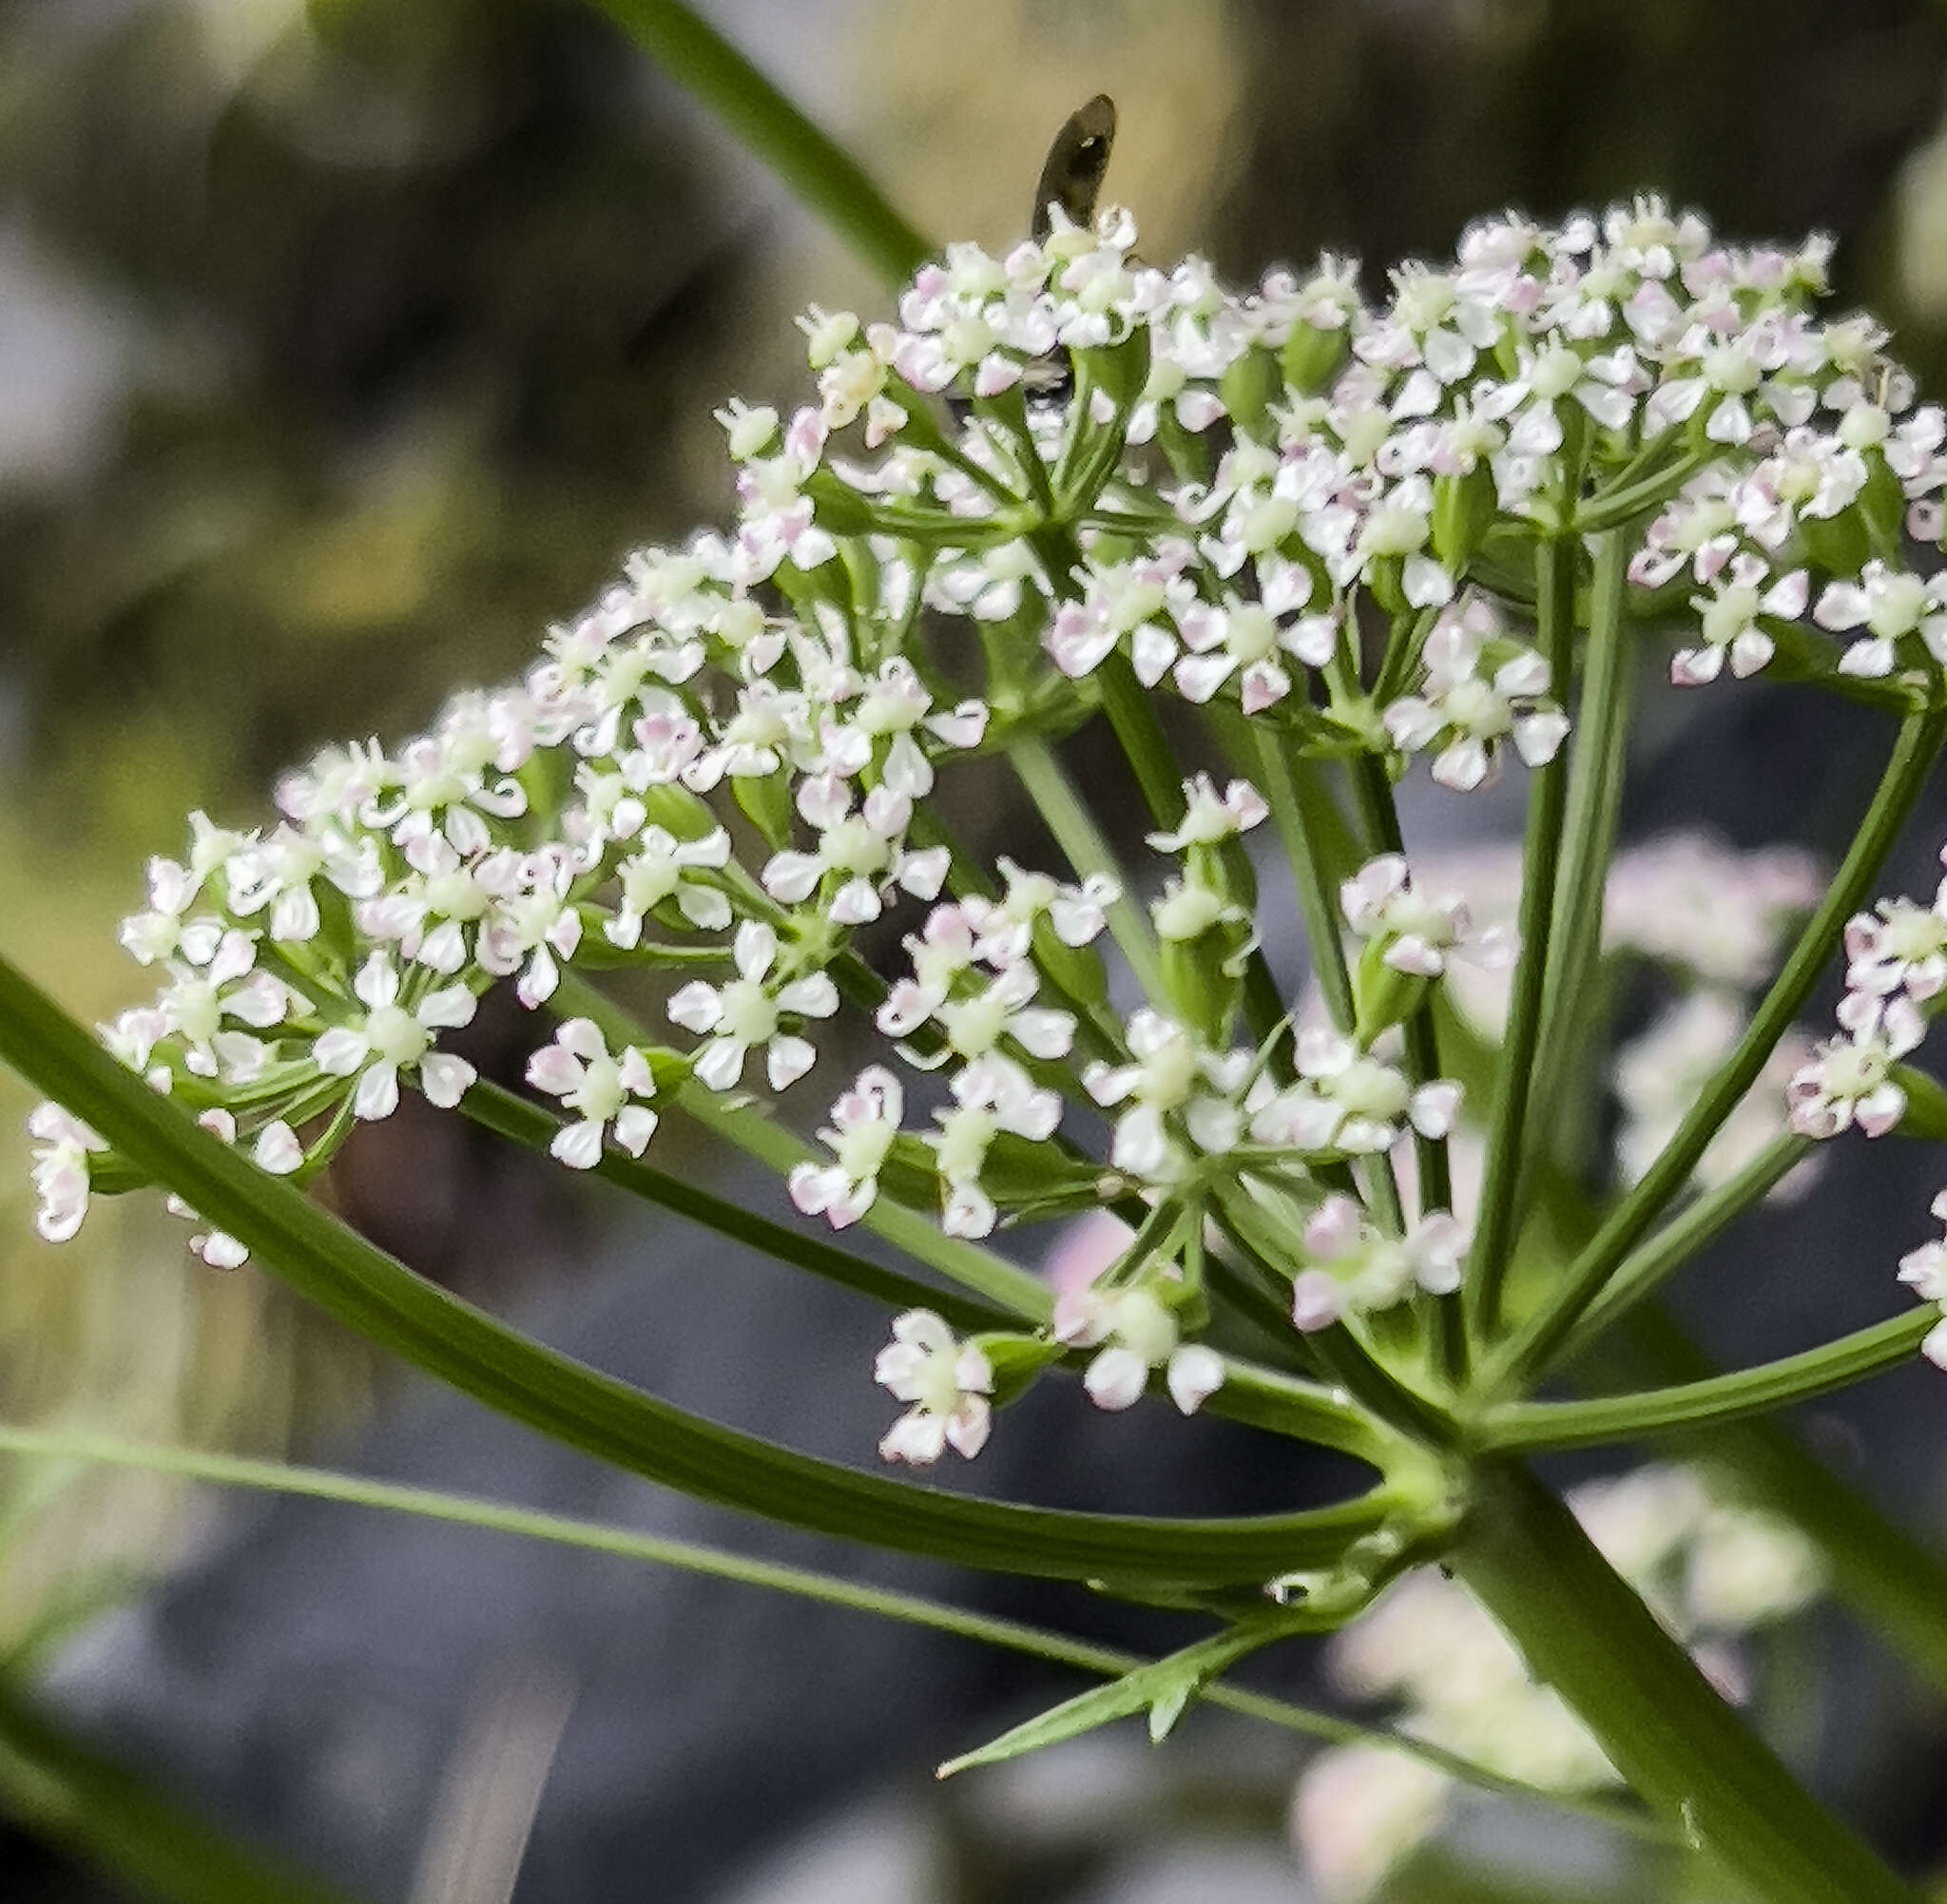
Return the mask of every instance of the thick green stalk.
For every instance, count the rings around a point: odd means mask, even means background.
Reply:
[[[1494,1384],[1507,1386],[1545,1362],[1661,1211],[1681,1192],[1712,1138],[1750,1087],[1806,1000],[1839,943],[1844,923],[1864,903],[1925,782],[1947,733],[1947,715],[1930,711],[1905,720],[1871,806],[1836,876],[1741,1041],[1638,1183],[1627,1194],[1568,1270],[1561,1285],[1508,1344],[1491,1375]]]
[[[1587,1012],[1601,946],[1605,892],[1619,824],[1636,657],[1625,635],[1623,609],[1629,548],[1620,530],[1601,535],[1594,553],[1589,632],[1568,775],[1563,844],[1544,976],[1533,1115],[1540,1133],[1554,1131],[1571,1059],[1584,1046],[1571,1028]],[[1568,683],[1556,681],[1555,692],[1566,696]]]
[[[937,248],[903,218],[849,153],[827,135],[740,50],[681,0],[596,0],[666,73],[719,118],[737,141],[770,168],[794,195],[860,259],[891,285],[906,280]]]
[[[1564,750],[1533,773],[1524,850],[1518,928],[1520,942],[1488,1137],[1486,1171],[1464,1283],[1473,1300],[1476,1334],[1485,1343],[1499,1333],[1501,1298],[1516,1229],[1516,1199],[1529,1145],[1528,1110],[1533,1084],[1566,795],[1567,763]],[[1573,637],[1576,545],[1571,539],[1543,536],[1536,544],[1537,637],[1557,690],[1570,679]]]
[[[548,1349],[419,1277],[200,1126],[185,1109],[146,1087],[8,962],[0,958],[0,1058],[101,1134],[136,1168],[175,1189],[209,1222],[244,1241],[267,1268],[300,1295],[385,1350],[553,1439],[678,1491],[803,1528],[967,1565],[1053,1577],[1203,1586],[1259,1582],[1300,1567],[1335,1562],[1349,1543],[1381,1525],[1403,1505],[1419,1506],[1418,1477],[1329,1508],[1245,1519],[1178,1521],[1068,1513],[960,1497],[861,1473],[706,1421]]]
[[[1659,1625],[1638,1595],[1614,1573],[1563,1505],[1518,1465],[1481,1464],[1476,1472],[1476,1501],[1452,1559],[1458,1573],[1510,1634],[1536,1677],[1561,1694],[1650,1807],[1767,1904],[1912,1904],[1912,1894],[1848,1828],[1821,1806],[1710,1686],[1684,1650]]]
[[[1940,1316],[1931,1306],[1856,1332],[1805,1352],[1751,1368],[1654,1390],[1575,1401],[1513,1404],[1487,1414],[1471,1439],[1482,1451],[1554,1451],[1629,1441],[1647,1435],[1696,1429],[1774,1412],[1859,1382],[1910,1362]]]

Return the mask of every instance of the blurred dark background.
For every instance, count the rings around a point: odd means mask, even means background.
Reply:
[[[79,1010],[104,1016],[135,994],[112,922],[139,900],[142,856],[176,848],[188,808],[252,821],[274,772],[330,738],[409,732],[454,683],[505,677],[639,545],[721,516],[729,501],[711,408],[728,394],[787,402],[803,385],[791,312],[882,295],[596,10],[547,0],[0,0],[0,910],[9,949]],[[148,1478],[49,1472],[0,1466],[0,1646],[58,1666],[66,1706],[198,1806],[382,1900],[499,1897],[526,1842],[519,1899],[1290,1896],[1278,1823],[1292,1754],[1216,1729],[1170,1773],[1108,1747],[924,1808],[912,1799],[932,1762],[1033,1685],[970,1649],[578,1557],[303,1505],[236,1508]],[[1544,216],[1647,189],[1699,206],[1735,236],[1836,232],[1840,296],[1881,311],[1926,388],[1947,388],[1947,9],[1920,1],[1590,0],[727,0],[709,14],[859,153],[922,229],[1000,244],[1019,234],[1047,138],[1080,99],[1108,89],[1123,116],[1108,196],[1135,206],[1151,259],[1202,249],[1234,279],[1328,248],[1385,261],[1449,248],[1469,218],[1512,203]],[[451,1400],[408,1390],[251,1274],[212,1278],[153,1212],[113,1205],[60,1253],[33,1241],[21,1167],[0,1183],[0,1414],[87,1421],[138,1435],[361,1461],[380,1472],[754,1543],[750,1532],[586,1469]],[[884,1410],[863,1379],[877,1319],[563,1184],[445,1122],[402,1117],[357,1141],[334,1176],[344,1212],[418,1266],[685,1402],[848,1459],[867,1452]],[[1634,817],[1645,828],[1706,810],[1736,837],[1841,842],[1878,733],[1752,693],[1657,711],[1665,762]],[[1055,1401],[998,1444],[993,1483],[1099,1505],[1246,1509],[1326,1483],[1262,1471],[1214,1427],[1151,1438],[1132,1477],[1124,1438]],[[29,1769],[0,1759],[0,1894],[37,1904],[108,1898]],[[1847,1322],[1884,1313],[1891,1257],[1917,1240],[1927,1165],[1874,1161],[1803,1243],[1827,1267],[1856,1240],[1861,1204],[1896,1204],[1838,1302]],[[1740,1357],[1802,1343],[1828,1311],[1729,1265],[1692,1317]],[[1923,1519],[1935,1499],[1924,1377],[1827,1428],[1841,1454],[1885,1434],[1884,1480]],[[1937,1745],[1885,1667],[1878,1763],[1937,1767]],[[496,1867],[470,1803],[515,1819],[546,1773],[539,1817]],[[528,1030],[490,1013],[479,1055],[511,1066]],[[863,1804],[865,1826],[819,1837],[810,1821]],[[1883,1828],[1926,1837],[1882,1780]],[[750,1866],[798,1832],[797,1863]]]

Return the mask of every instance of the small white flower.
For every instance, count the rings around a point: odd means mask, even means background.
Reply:
[[[695,1077],[712,1090],[730,1091],[741,1082],[749,1049],[763,1047],[770,1087],[781,1091],[811,1069],[817,1051],[806,1039],[783,1028],[786,1017],[823,1019],[835,1014],[839,1001],[830,975],[820,971],[779,985],[772,976],[780,947],[775,931],[762,921],[745,920],[739,928],[732,949],[738,976],[717,989],[696,980],[672,995],[665,1010],[672,1022],[709,1039],[696,1053]]]
[[[436,1031],[467,1026],[475,1014],[476,999],[464,984],[427,992],[410,1007],[400,1005],[400,976],[389,955],[376,951],[366,960],[354,983],[355,993],[368,1009],[364,1014],[326,1031],[314,1043],[312,1058],[326,1075],[357,1078],[353,1113],[362,1120],[381,1120],[397,1108],[400,1071],[414,1071],[428,1101],[444,1109],[454,1106],[478,1074],[468,1061],[433,1049]]]
[[[559,1161],[577,1170],[593,1168],[600,1160],[605,1138],[612,1132],[615,1142],[632,1156],[639,1157],[658,1125],[658,1114],[641,1102],[656,1095],[654,1075],[644,1052],[630,1045],[611,1056],[600,1029],[588,1018],[575,1018],[559,1025],[553,1042],[531,1055],[527,1069],[527,1080],[539,1089],[562,1100],[566,1107],[580,1113],[580,1120],[558,1130],[549,1144],[550,1153]]]
[[[1447,1079],[1414,1087],[1402,1072],[1346,1037],[1318,1026],[1301,1032],[1297,1048],[1298,1083],[1277,1093],[1257,1109],[1250,1127],[1255,1142],[1308,1153],[1368,1154],[1390,1148],[1409,1125],[1425,1137],[1444,1137],[1452,1128],[1461,1096],[1461,1086]]]
[[[1417,1288],[1437,1295],[1451,1294],[1460,1286],[1461,1265],[1470,1239],[1466,1230],[1448,1211],[1429,1211],[1401,1238],[1389,1238],[1367,1221],[1362,1207],[1349,1197],[1336,1193],[1328,1197],[1305,1224],[1304,1243],[1312,1264],[1300,1272],[1294,1281],[1293,1313],[1297,1328],[1307,1333],[1328,1327],[1348,1314],[1360,1314],[1396,1305]]]
[[[861,1071],[853,1087],[832,1105],[832,1124],[818,1134],[836,1155],[829,1166],[800,1162],[789,1174],[789,1192],[796,1208],[807,1215],[824,1215],[834,1229],[844,1228],[859,1220],[871,1207],[877,1193],[877,1174],[898,1134],[903,1111],[903,1092],[896,1076],[885,1067],[873,1065]]]
[[[1882,561],[1868,562],[1856,584],[1834,580],[1822,593],[1812,615],[1819,625],[1832,631],[1865,630],[1840,658],[1840,671],[1867,678],[1881,678],[1894,671],[1899,640],[1917,632],[1936,662],[1947,661],[1947,572],[1924,576],[1888,568]]]
[[[1164,1367],[1169,1392],[1181,1414],[1191,1414],[1224,1382],[1225,1371],[1222,1356],[1201,1344],[1184,1343],[1174,1312],[1147,1285],[1119,1288],[1093,1287],[1066,1293],[1057,1298],[1052,1329],[1056,1338],[1072,1347],[1102,1347],[1085,1373],[1084,1388],[1098,1407],[1112,1412],[1128,1409],[1143,1395],[1152,1368]]]
[[[1855,1124],[1869,1137],[1883,1135],[1897,1125],[1906,1109],[1906,1091],[1890,1076],[1893,1065],[1922,1043],[1925,1026],[1912,1001],[1902,994],[1884,1001],[1856,991],[1841,1004],[1840,1022],[1851,1035],[1821,1043],[1813,1058],[1794,1074],[1787,1088],[1792,1129],[1819,1140],[1833,1137]]]
[[[1268,814],[1268,806],[1258,791],[1243,779],[1233,779],[1220,797],[1209,774],[1202,773],[1184,782],[1185,815],[1174,830],[1147,835],[1147,843],[1157,852],[1181,853],[1193,846],[1210,846],[1237,837],[1262,823]]]
[[[37,1143],[31,1164],[31,1180],[39,1201],[34,1226],[44,1240],[50,1242],[67,1241],[78,1232],[87,1212],[90,1189],[87,1155],[107,1150],[107,1144],[87,1125],[52,1103],[42,1103],[29,1115],[28,1130]]]
[[[1810,587],[1806,570],[1797,569],[1765,587],[1768,567],[1761,558],[1745,552],[1735,557],[1728,571],[1714,578],[1711,595],[1691,597],[1691,606],[1700,615],[1701,646],[1680,648],[1671,661],[1670,679],[1677,685],[1699,685],[1718,678],[1727,659],[1732,676],[1744,680],[1767,665],[1776,648],[1773,638],[1760,625],[1760,616],[1792,622],[1804,614]]]
[[[1552,760],[1569,732],[1569,721],[1549,697],[1549,664],[1539,653],[1526,648],[1497,665],[1489,679],[1480,674],[1485,643],[1497,629],[1492,609],[1477,597],[1459,611],[1444,615],[1427,639],[1421,693],[1398,699],[1383,711],[1384,725],[1395,745],[1409,753],[1438,746],[1432,771],[1436,781],[1456,791],[1473,791],[1491,784],[1498,770],[1501,744],[1510,738],[1524,762],[1533,768]]]
[[[998,1217],[994,1202],[979,1182],[989,1150],[996,1137],[1006,1132],[1036,1144],[1048,1141],[1059,1125],[1062,1100],[1053,1089],[1036,1087],[1019,1064],[996,1052],[969,1063],[950,1082],[954,1106],[935,1111],[940,1129],[929,1139],[945,1193],[942,1226],[949,1235],[977,1239],[991,1233]]]
[[[1942,1317],[1921,1343],[1921,1353],[1937,1366],[1947,1370],[1947,1240],[1934,1240],[1900,1258],[1898,1279],[1912,1288],[1921,1300],[1941,1306]],[[1947,1223],[1947,1191],[1940,1192],[1929,1206],[1936,1219]]]
[[[720,932],[729,928],[733,914],[727,896],[719,888],[695,876],[699,871],[720,871],[728,864],[731,847],[728,834],[720,826],[700,838],[681,840],[657,824],[644,827],[633,842],[635,850],[615,867],[622,894],[617,913],[604,927],[605,935],[617,947],[630,950],[640,942],[644,919],[649,913],[673,900],[685,923],[698,931]]]
[[[874,1378],[898,1400],[912,1405],[879,1441],[881,1458],[923,1467],[936,1462],[949,1446],[970,1460],[985,1446],[991,1428],[992,1366],[976,1344],[959,1341],[944,1319],[931,1310],[917,1309],[901,1314],[893,1324],[894,1340],[877,1353]]]
[[[1341,887],[1340,901],[1349,926],[1359,937],[1383,941],[1382,962],[1401,971],[1430,977],[1443,975],[1449,957],[1458,953],[1492,971],[1512,962],[1514,950],[1510,933],[1496,926],[1475,935],[1470,909],[1458,893],[1428,897],[1417,889],[1404,856],[1388,854],[1374,858]]]
[[[1177,1174],[1172,1160],[1179,1126],[1203,1154],[1220,1154],[1235,1146],[1242,1133],[1243,1114],[1236,1100],[1251,1070],[1250,1053],[1241,1050],[1219,1054],[1205,1048],[1185,1027],[1145,1007],[1130,1018],[1125,1038],[1133,1062],[1117,1067],[1095,1062],[1085,1069],[1083,1084],[1098,1106],[1129,1105],[1116,1121],[1109,1160],[1115,1169],[1151,1183],[1167,1183]]]
[[[1116,882],[1106,874],[1091,874],[1078,884],[1065,884],[1045,874],[1026,870],[1003,855],[996,861],[1007,888],[999,902],[973,894],[961,902],[961,913],[977,940],[974,955],[993,966],[1012,964],[1027,957],[1035,925],[1045,917],[1059,942],[1073,949],[1089,944],[1105,930],[1108,910],[1121,894]]]

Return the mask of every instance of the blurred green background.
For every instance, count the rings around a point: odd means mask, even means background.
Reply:
[[[104,1017],[142,990],[112,928],[139,901],[144,856],[177,849],[188,808],[254,824],[275,772],[330,738],[409,732],[453,685],[520,668],[544,626],[590,597],[628,548],[723,515],[729,498],[711,408],[727,394],[786,401],[801,387],[793,310],[872,300],[877,287],[595,10],[539,0],[0,0],[0,911],[6,948],[81,1013]],[[1122,127],[1108,195],[1137,209],[1148,257],[1203,249],[1234,277],[1327,247],[1384,260],[1449,247],[1468,218],[1513,202],[1542,215],[1645,188],[1701,205],[1735,235],[1839,234],[1841,291],[1885,313],[1925,385],[1947,382],[1947,10],[1920,0],[734,0],[709,14],[857,151],[922,230],[1001,244],[1019,234],[1045,142],[1070,108],[1097,89],[1116,96]],[[0,1418],[88,1421],[139,1436],[299,1452],[376,1406],[384,1374],[248,1272],[218,1277],[185,1255],[181,1229],[147,1207],[98,1206],[79,1242],[55,1252],[33,1238],[22,1143],[0,1170]],[[0,1465],[0,1650],[43,1645],[96,1600],[166,1567],[198,1535],[202,1510],[174,1485]],[[466,1219],[492,1169],[464,1143],[403,1119],[354,1145],[334,1191],[348,1213],[433,1273],[504,1297],[553,1191],[492,1204],[498,1250]],[[0,1895],[61,1896],[55,1865],[9,1867],[0,1848]],[[31,1818],[33,1786],[0,1758],[0,1798]],[[16,1129],[29,1099],[0,1080],[0,1125]]]

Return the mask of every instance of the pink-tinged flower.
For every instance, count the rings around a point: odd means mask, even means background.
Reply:
[[[838,1099],[831,1110],[832,1125],[817,1133],[836,1155],[831,1165],[799,1163],[789,1174],[789,1192],[796,1208],[807,1215],[824,1215],[835,1230],[857,1222],[871,1207],[877,1193],[877,1174],[899,1132],[904,1095],[896,1076],[884,1067],[873,1066],[861,1071],[853,1087]]]
[[[1045,644],[1058,670],[1072,680],[1088,675],[1121,644],[1148,645],[1154,640],[1167,640],[1174,652],[1174,623],[1196,600],[1195,586],[1183,572],[1193,553],[1187,542],[1168,541],[1152,555],[1088,572],[1084,598],[1058,608]]]
[[[1444,1079],[1414,1088],[1404,1074],[1346,1037],[1317,1026],[1300,1034],[1297,1047],[1298,1083],[1277,1093],[1257,1109],[1250,1127],[1254,1142],[1310,1154],[1368,1154],[1387,1149],[1402,1135],[1408,1124],[1425,1137],[1445,1137],[1452,1128],[1461,1096],[1461,1086]]]
[[[1840,671],[1866,678],[1884,678],[1896,667],[1899,640],[1917,633],[1935,661],[1947,661],[1947,572],[1925,576],[1888,568],[1882,561],[1868,562],[1857,583],[1834,581],[1822,592],[1812,616],[1820,626],[1838,633],[1861,627],[1865,634],[1848,647],[1839,662]]]
[[[1185,815],[1174,830],[1147,835],[1147,843],[1157,852],[1181,853],[1193,846],[1210,846],[1239,836],[1262,823],[1269,812],[1265,800],[1248,781],[1233,778],[1220,797],[1210,775],[1202,773],[1184,782]]]
[[[1490,971],[1511,964],[1515,952],[1511,933],[1498,925],[1475,934],[1469,906],[1457,893],[1427,896],[1417,888],[1404,856],[1388,854],[1374,858],[1341,887],[1340,897],[1347,923],[1359,937],[1383,942],[1382,962],[1401,971],[1432,978],[1444,974],[1449,957],[1458,954]]]
[[[492,865],[495,897],[480,927],[475,957],[483,969],[498,977],[519,973],[515,987],[517,998],[531,1010],[552,996],[560,982],[558,962],[571,959],[580,943],[584,922],[570,894],[578,864],[570,848],[557,845],[524,856],[494,856],[479,870],[483,879]]]
[[[550,1154],[573,1169],[591,1169],[600,1160],[605,1140],[611,1132],[619,1147],[639,1158],[657,1126],[659,1116],[643,1102],[656,1095],[654,1075],[643,1051],[630,1045],[611,1056],[600,1029],[588,1018],[575,1018],[559,1025],[553,1042],[531,1055],[527,1069],[527,1080],[537,1088],[563,1101],[565,1107],[579,1113],[579,1120],[559,1129],[550,1142]]]
[[[34,1224],[41,1237],[49,1243],[68,1240],[78,1232],[87,1215],[90,1193],[89,1154],[106,1151],[108,1145],[95,1131],[57,1105],[43,1102],[29,1116],[27,1128],[38,1144],[32,1156],[31,1179],[39,1202]]]
[[[820,833],[817,852],[783,851],[774,856],[764,869],[761,882],[771,896],[786,906],[804,902],[829,875],[839,882],[826,907],[830,917],[843,926],[870,924],[881,914],[883,901],[899,887],[929,902],[937,896],[948,870],[950,854],[944,846],[911,852],[904,843],[913,814],[913,798],[883,784],[873,788],[856,812],[850,784],[834,774],[811,775],[800,783],[797,804],[800,815]]]
[[[987,1355],[972,1342],[961,1342],[942,1317],[930,1310],[916,1309],[901,1314],[893,1324],[894,1340],[877,1353],[874,1378],[898,1400],[912,1405],[878,1443],[881,1458],[917,1466],[933,1465],[949,1446],[970,1460],[984,1448],[991,1429],[993,1373]]]
[[[409,1006],[402,1005],[399,973],[388,954],[376,951],[369,956],[354,982],[355,994],[368,1008],[365,1013],[324,1032],[313,1046],[313,1060],[325,1075],[358,1078],[352,1106],[357,1119],[381,1120],[397,1108],[400,1072],[414,1072],[427,1100],[440,1108],[452,1108],[476,1078],[475,1068],[465,1060],[433,1049],[437,1031],[468,1026],[477,1010],[473,992],[460,984],[425,993]]]
[[[1735,557],[1728,571],[1716,577],[1710,596],[1692,596],[1690,606],[1699,612],[1702,645],[1680,648],[1671,660],[1670,678],[1676,685],[1695,685],[1717,680],[1727,659],[1732,676],[1743,680],[1762,669],[1772,659],[1776,642],[1760,625],[1760,616],[1793,622],[1805,612],[1810,582],[1803,568],[1792,571],[1765,588],[1768,567],[1760,557],[1745,552]]]
[[[1264,603],[1228,598],[1222,606],[1195,601],[1178,611],[1177,625],[1183,650],[1155,624],[1139,635],[1133,650],[1136,671],[1152,687],[1167,668],[1184,698],[1198,705],[1210,700],[1235,676],[1243,711],[1247,715],[1261,712],[1289,696],[1295,683],[1286,658],[1315,668],[1323,667],[1336,653],[1340,637],[1337,614],[1330,611],[1282,621]],[[1309,571],[1297,570],[1309,590]]]
[[[1929,1333],[1921,1343],[1921,1354],[1937,1367],[1947,1369],[1947,1240],[1934,1240],[1900,1258],[1898,1279],[1912,1288],[1921,1300],[1942,1306],[1942,1319]],[[1936,1219],[1947,1223],[1947,1190],[1935,1197],[1929,1208]]]
[[[1898,1125],[1906,1108],[1906,1092],[1890,1074],[1895,1064],[1923,1042],[1924,1024],[1911,999],[1902,994],[1884,1000],[1855,991],[1841,1004],[1840,1022],[1851,1035],[1821,1043],[1813,1059],[1794,1073],[1787,1089],[1792,1129],[1819,1140],[1835,1136],[1856,1124],[1869,1138],[1884,1134]]]
[[[1304,1245],[1310,1263],[1294,1279],[1293,1319],[1302,1333],[1331,1326],[1346,1315],[1392,1307],[1417,1289],[1447,1296],[1459,1288],[1462,1261],[1470,1240],[1467,1230],[1448,1211],[1429,1211],[1401,1238],[1387,1237],[1367,1220],[1363,1208],[1350,1197],[1336,1193],[1326,1198],[1305,1225]]]
[[[767,1078],[773,1090],[782,1090],[810,1069],[817,1051],[807,1040],[785,1029],[786,1017],[822,1019],[834,1015],[839,1003],[836,986],[828,974],[819,971],[779,984],[773,973],[780,948],[775,931],[765,923],[746,919],[739,928],[732,950],[738,976],[717,989],[698,980],[683,987],[670,998],[666,1010],[671,1021],[708,1039],[697,1053],[693,1074],[711,1090],[728,1091],[740,1084],[749,1051],[760,1045],[765,1051]]]
[[[1383,711],[1383,723],[1395,746],[1412,754],[1437,745],[1432,771],[1436,781],[1456,791],[1473,791],[1493,783],[1498,773],[1501,745],[1510,739],[1525,763],[1533,768],[1552,760],[1569,732],[1569,720],[1547,696],[1551,684],[1548,662],[1533,649],[1519,649],[1483,679],[1484,647],[1497,627],[1493,610],[1477,597],[1457,613],[1445,614],[1427,640],[1421,693],[1398,699]]]
[[[1899,990],[1918,1003],[1937,996],[1947,983],[1947,881],[1943,883],[1933,908],[1924,908],[1904,897],[1878,901],[1877,915],[1860,914],[1847,922],[1844,942],[1848,961],[1846,984],[1850,990],[1881,998]]]
[[[1056,1338],[1072,1347],[1102,1347],[1084,1375],[1084,1388],[1098,1407],[1112,1413],[1129,1408],[1143,1395],[1152,1368],[1164,1367],[1169,1394],[1182,1414],[1191,1414],[1223,1384],[1226,1374],[1222,1356],[1202,1344],[1182,1342],[1180,1326],[1172,1310],[1146,1284],[1120,1288],[1090,1287],[1057,1298],[1052,1329]]]

